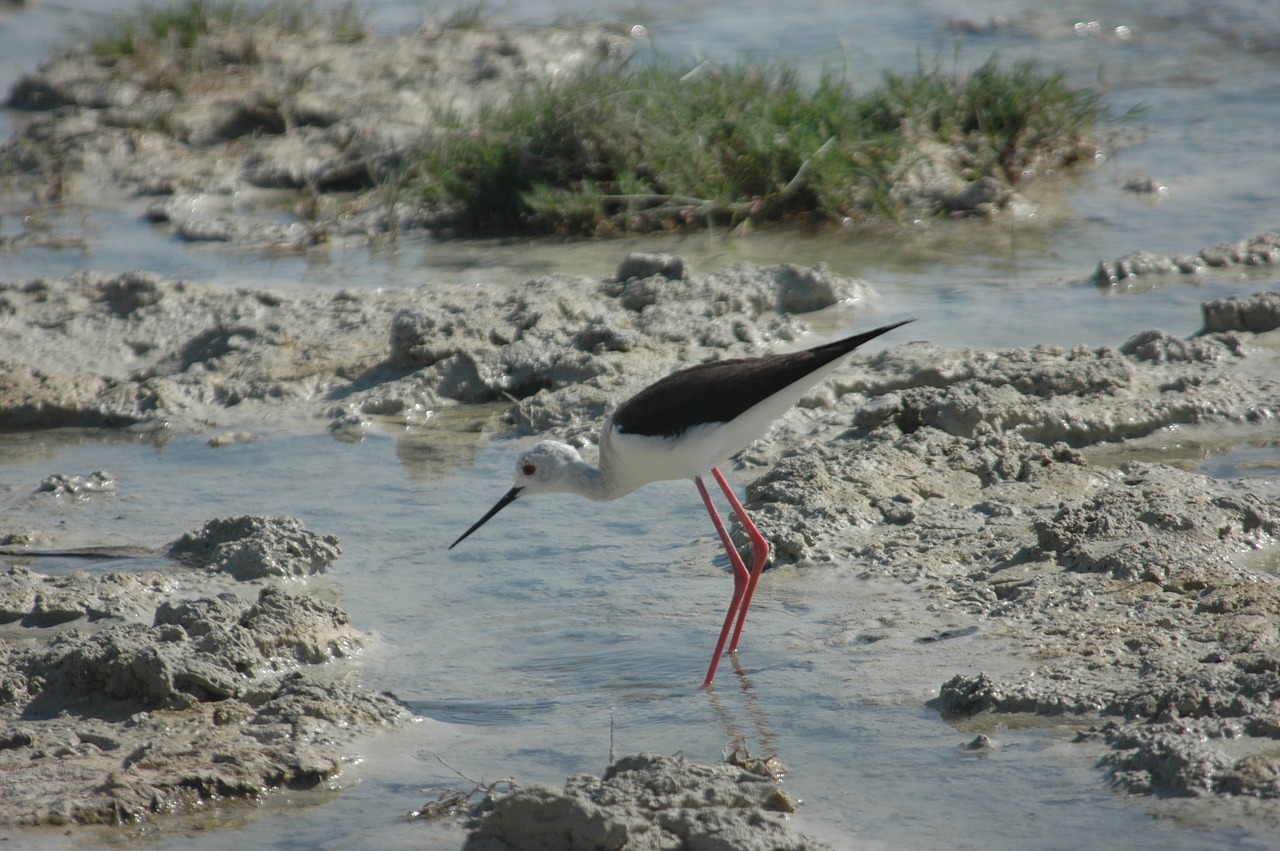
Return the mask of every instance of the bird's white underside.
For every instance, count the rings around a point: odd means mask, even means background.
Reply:
[[[651,482],[694,478],[706,474],[755,441],[767,435],[775,421],[801,400],[809,390],[828,376],[844,361],[842,357],[816,370],[761,401],[727,423],[706,423],[695,426],[674,437],[636,435],[619,432],[610,419],[606,421],[600,436],[599,470],[603,481],[602,494],[584,494],[599,499],[614,499],[625,495]]]

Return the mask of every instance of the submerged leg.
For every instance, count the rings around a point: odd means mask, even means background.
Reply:
[[[736,652],[747,614],[756,587],[768,558],[770,548],[767,542],[752,521],[718,468],[713,468],[712,472],[735,512],[752,542],[753,558],[753,568],[739,607],[736,626],[728,647],[728,652]]]
[[[735,588],[703,687],[711,685],[715,675],[721,655],[723,654],[730,630],[733,626],[745,593],[750,583],[750,576],[741,558],[737,552],[719,515],[701,477],[695,477],[695,483],[733,567]],[[719,478],[719,471],[712,470]]]

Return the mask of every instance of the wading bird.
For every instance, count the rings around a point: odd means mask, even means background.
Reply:
[[[693,478],[731,563],[736,585],[703,687],[711,685],[728,640],[728,652],[736,651],[754,591],[768,557],[769,547],[717,467],[766,433],[775,421],[862,344],[912,320],[906,320],[803,351],[752,358],[719,360],[680,370],[646,388],[617,408],[605,422],[599,436],[599,466],[589,465],[575,448],[552,439],[538,442],[517,456],[514,485],[486,514],[449,546],[451,550],[520,496],[547,493],[571,493],[599,501],[614,500],[652,482]],[[752,542],[753,568],[748,572],[723,523],[701,477],[711,472]]]

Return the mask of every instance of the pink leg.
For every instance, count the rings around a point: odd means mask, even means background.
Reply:
[[[713,468],[712,472],[735,512],[752,542],[753,556],[753,567],[750,578],[742,597],[735,630],[728,648],[729,653],[736,652],[747,614],[755,589],[767,561],[770,549],[767,542],[752,521],[718,468]]]
[[[735,589],[703,686],[705,688],[711,685],[713,680],[731,628],[738,613],[743,596],[750,583],[750,576],[741,558],[737,552],[719,515],[701,477],[695,477],[695,483],[698,489],[732,565],[734,573]],[[718,470],[712,470],[719,477]]]

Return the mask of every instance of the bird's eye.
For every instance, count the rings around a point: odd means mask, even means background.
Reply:
[[[536,465],[529,463],[522,465],[521,470],[522,474],[527,477],[532,477],[537,471]]]

